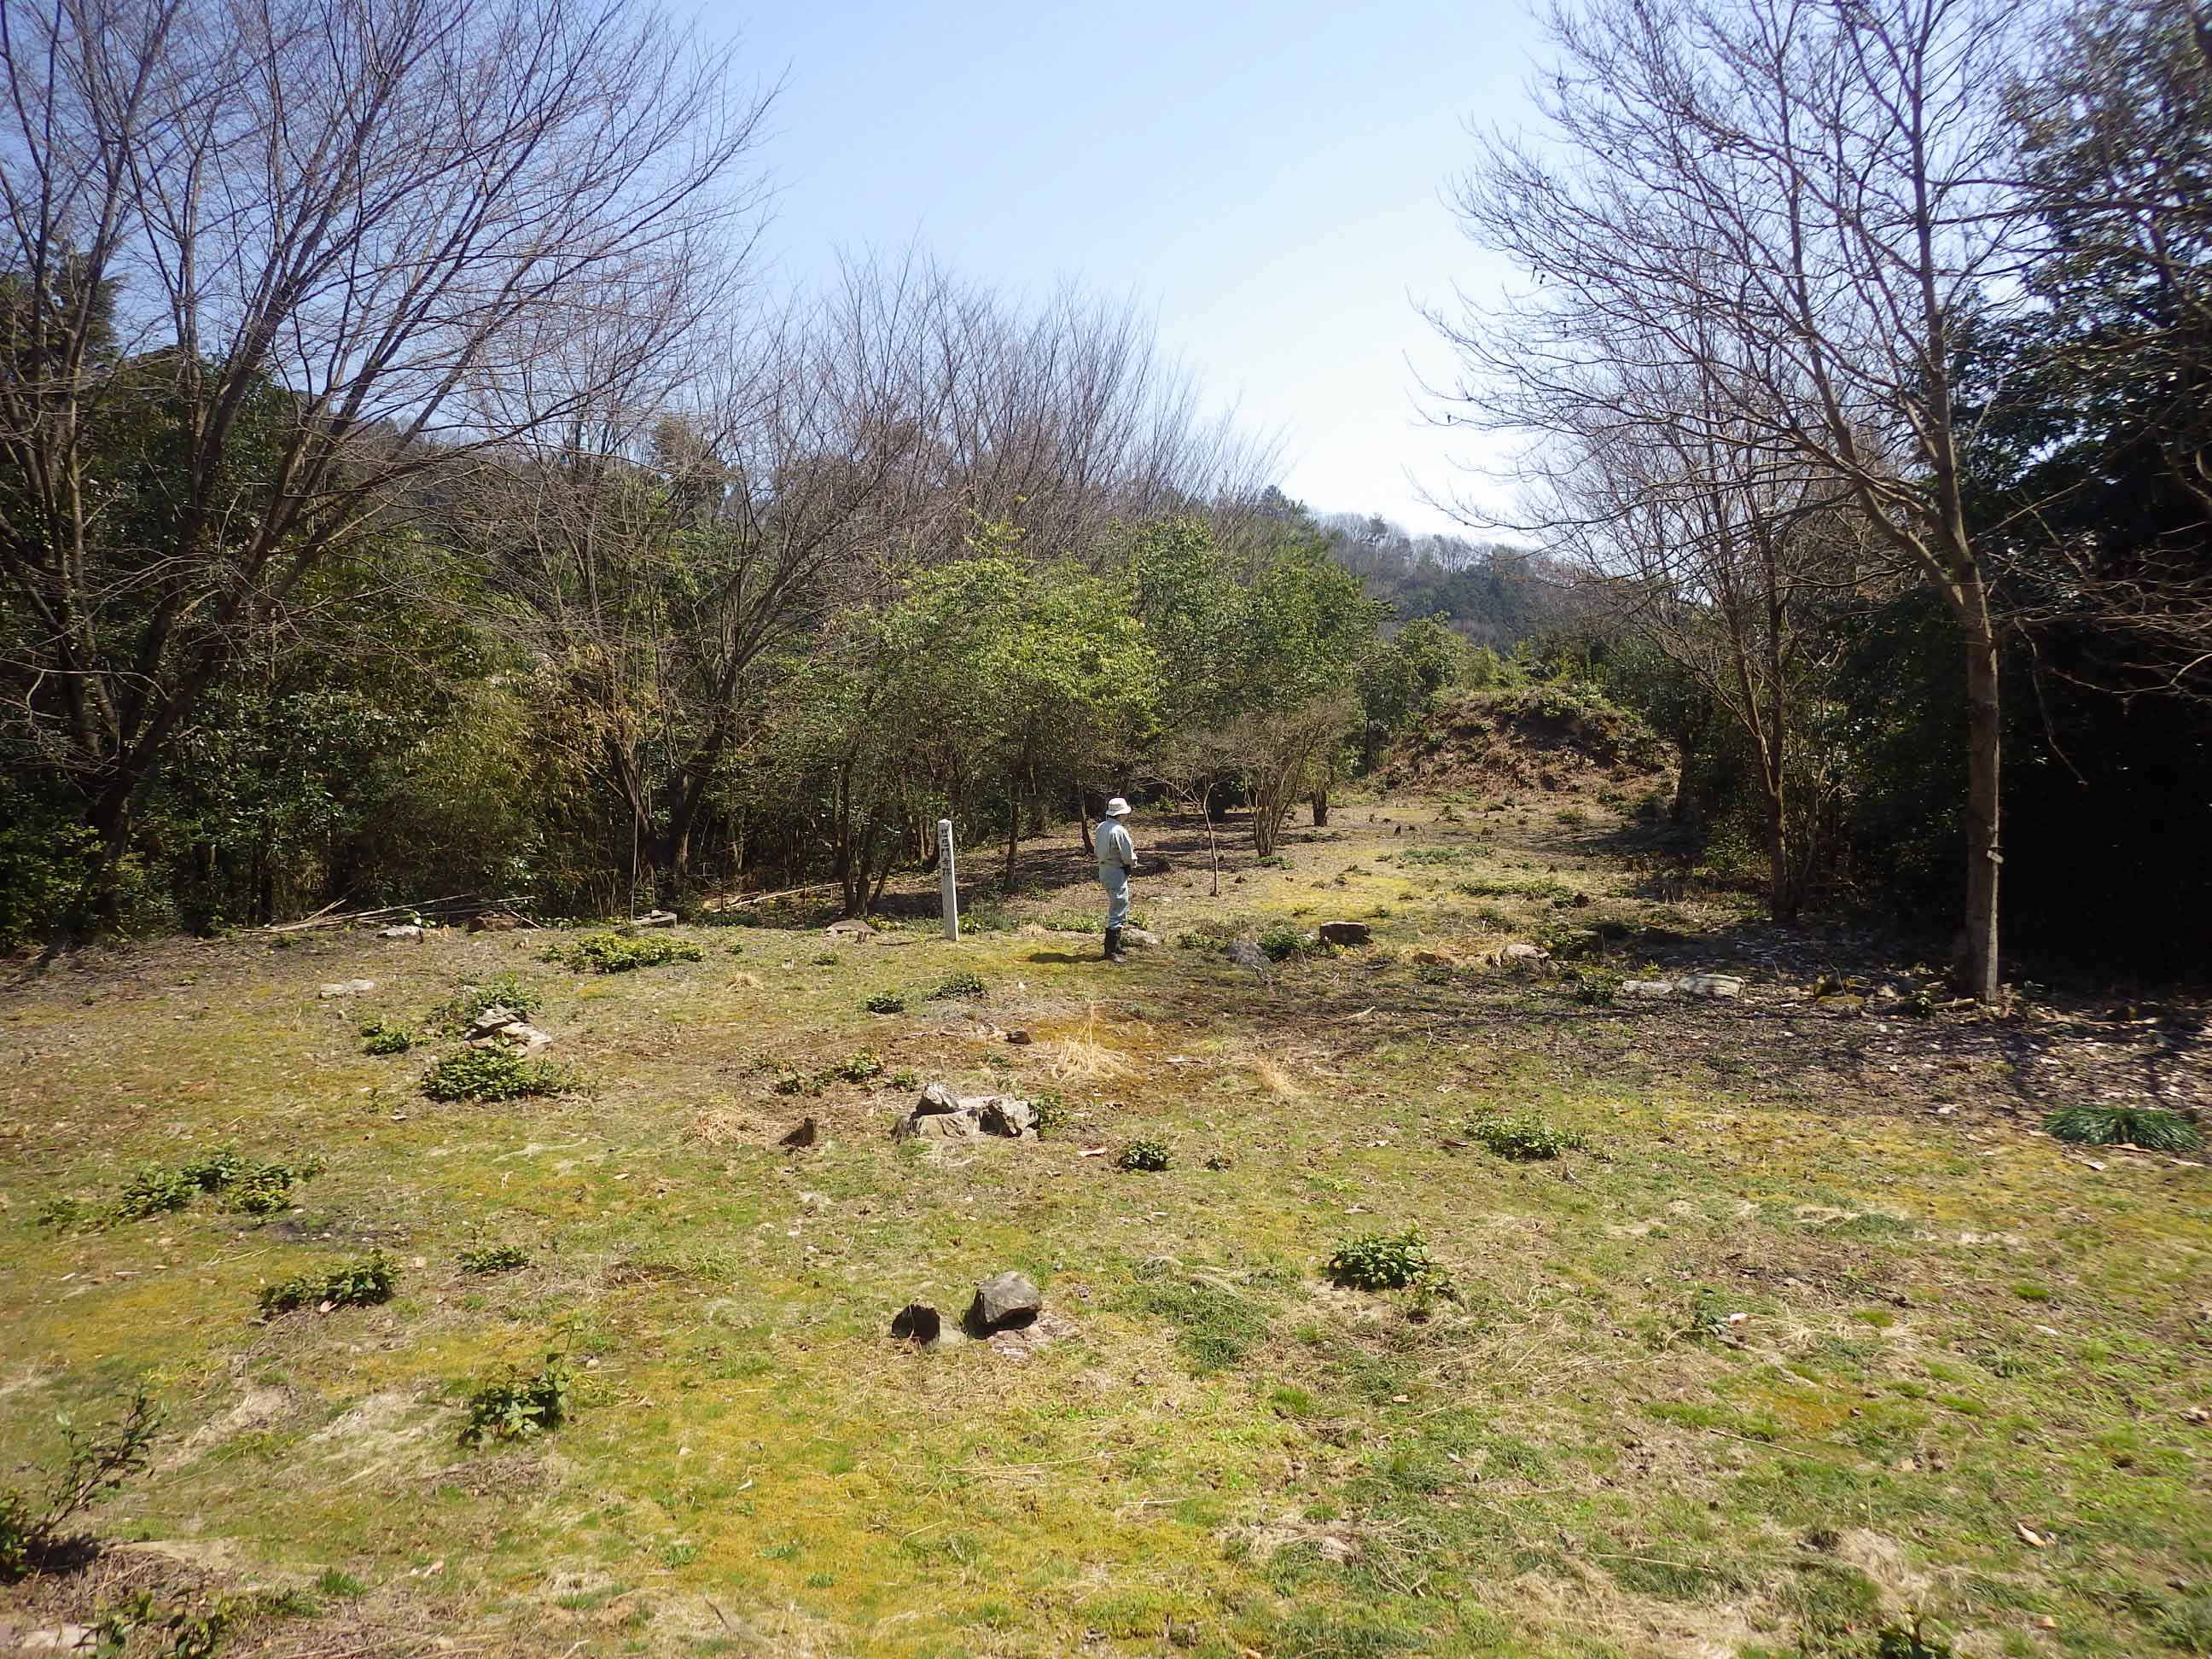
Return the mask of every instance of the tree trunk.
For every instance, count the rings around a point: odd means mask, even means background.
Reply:
[[[121,924],[120,866],[128,848],[133,787],[126,784],[112,785],[94,799],[86,820],[99,839],[99,847],[90,874],[94,892],[94,913],[98,931],[111,933]]]
[[[1692,819],[1693,816],[1690,789],[1690,781],[1696,752],[1694,738],[1684,735],[1676,738],[1680,757],[1676,784],[1668,809],[1668,817],[1671,822],[1680,823]]]
[[[1012,793],[1009,805],[1009,826],[1004,877],[1005,890],[1010,894],[1015,890],[1018,848],[1022,824],[1023,803],[1018,789]]]
[[[1986,593],[1978,575],[1961,584],[1961,619],[1966,632],[1966,689],[1968,743],[1968,782],[1966,820],[1967,866],[1962,974],[1966,993],[1985,1004],[1995,1004],[1999,995],[1999,901],[2002,864],[2000,773],[2002,742],[1998,646],[1988,608]]]
[[[1328,789],[1325,786],[1316,790],[1311,796],[1312,823],[1316,828],[1326,827],[1328,817],[1329,803]]]
[[[1796,921],[1798,909],[1797,886],[1793,878],[1791,852],[1786,823],[1786,805],[1781,787],[1771,781],[1762,791],[1770,862],[1769,902],[1771,916],[1777,923],[1791,924]]]

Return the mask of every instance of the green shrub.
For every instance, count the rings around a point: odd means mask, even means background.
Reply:
[[[1479,856],[1479,849],[1467,847],[1445,847],[1426,848],[1417,847],[1404,849],[1396,855],[1398,861],[1412,866],[1440,866],[1465,862]]]
[[[2128,1144],[2146,1151],[2179,1152],[2194,1151],[2203,1144],[2203,1136],[2196,1124],[2177,1113],[2160,1109],[2094,1105],[2080,1105],[2059,1109],[2045,1116],[2043,1127],[2057,1139],[2075,1144],[2113,1146]]]
[[[420,1088],[428,1098],[441,1101],[470,1100],[488,1102],[560,1094],[574,1085],[570,1074],[548,1062],[527,1060],[505,1050],[470,1048],[436,1063],[426,1074]]]
[[[398,1270],[387,1256],[379,1250],[323,1275],[301,1274],[263,1287],[258,1293],[259,1306],[264,1316],[273,1316],[306,1306],[321,1308],[375,1305],[389,1300],[398,1280]]]
[[[884,991],[872,994],[864,1000],[862,1006],[866,1012],[878,1014],[896,1014],[905,1012],[908,1006],[904,994],[896,992]]]
[[[556,1428],[568,1417],[574,1377],[559,1352],[548,1352],[544,1364],[534,1374],[526,1375],[513,1368],[501,1379],[474,1389],[465,1400],[467,1419],[459,1435],[463,1444],[477,1445],[488,1440],[524,1440]]]
[[[1455,890],[1468,896],[1479,898],[1522,897],[1535,900],[1552,900],[1572,897],[1572,890],[1563,884],[1547,878],[1539,878],[1527,880],[1502,879],[1489,881],[1467,881],[1457,884]]]
[[[251,1168],[235,1150],[225,1148],[179,1167],[178,1173],[204,1193],[219,1193],[246,1175]]]
[[[615,974],[677,962],[699,962],[705,955],[700,945],[682,939],[659,934],[627,938],[613,933],[590,933],[569,943],[550,947],[543,958],[578,970]]]
[[[1870,1659],[1954,1659],[1955,1650],[1950,1643],[1940,1639],[1925,1627],[1923,1615],[1917,1610],[1911,1613],[1909,1625],[1887,1621],[1876,1631],[1869,1650]]]
[[[67,1231],[94,1224],[97,1218],[97,1212],[82,1200],[71,1196],[61,1196],[43,1201],[33,1213],[34,1224],[58,1231]]]
[[[841,1079],[855,1083],[866,1082],[881,1075],[887,1069],[879,1054],[871,1049],[861,1049],[844,1060],[824,1067],[822,1073],[822,1080]]]
[[[413,1046],[413,1038],[406,1029],[374,1018],[363,1024],[360,1029],[363,1054],[372,1055],[385,1055],[407,1053]]]
[[[1450,1294],[1451,1281],[1429,1252],[1419,1227],[1413,1226],[1399,1233],[1374,1232],[1358,1236],[1340,1244],[1326,1262],[1327,1274],[1341,1286],[1372,1291],[1407,1289],[1429,1294]]]
[[[293,1207],[291,1188],[295,1182],[313,1178],[324,1170],[320,1159],[312,1158],[296,1168],[276,1164],[256,1166],[237,1173],[226,1182],[223,1190],[224,1208],[236,1212],[258,1216],[272,1215]]]
[[[1623,977],[1619,974],[1595,969],[1581,969],[1571,972],[1565,978],[1577,1001],[1588,1006],[1610,1006],[1615,1002]]]
[[[530,1265],[531,1257],[521,1247],[507,1244],[499,1244],[463,1250],[459,1258],[462,1270],[471,1274],[486,1275],[526,1267]]]
[[[981,996],[985,991],[984,981],[973,971],[965,971],[948,977],[933,991],[928,994],[927,1000],[946,1000]]]
[[[173,1169],[146,1165],[133,1175],[110,1213],[113,1219],[130,1220],[181,1210],[203,1193],[222,1195],[224,1208],[240,1213],[266,1215],[290,1207],[290,1188],[296,1182],[313,1178],[324,1171],[322,1160],[312,1158],[297,1166],[248,1164],[236,1151],[226,1148]],[[68,1200],[74,1218],[82,1218],[85,1211]]]
[[[1206,926],[1180,933],[1176,942],[1180,949],[1218,954],[1224,953],[1237,939],[1237,934],[1216,926]]]
[[[1131,1141],[1122,1148],[1116,1160],[1117,1167],[1127,1171],[1163,1172],[1170,1167],[1170,1158],[1169,1147],[1164,1139],[1155,1137],[1143,1137]]]
[[[1030,1097],[1029,1102],[1033,1112],[1036,1130],[1040,1138],[1057,1133],[1072,1121],[1073,1112],[1064,1096],[1055,1091],[1047,1090]]]
[[[149,1165],[142,1168],[129,1179],[112,1212],[118,1219],[130,1220],[184,1209],[202,1189],[199,1182],[182,1170]]]
[[[150,1591],[128,1593],[115,1603],[103,1603],[96,1608],[93,1630],[95,1656],[137,1653],[164,1656],[164,1659],[210,1659],[222,1650],[236,1626],[259,1620],[312,1616],[315,1610],[312,1599],[296,1591],[218,1594],[194,1604],[163,1602]]]
[[[893,1073],[890,1080],[893,1087],[903,1091],[910,1091],[921,1087],[921,1079],[919,1073],[910,1068],[902,1068]]]
[[[44,1472],[43,1490],[36,1495],[18,1488],[0,1486],[0,1583],[14,1582],[37,1568],[46,1553],[63,1541],[67,1523],[83,1510],[116,1491],[149,1463],[150,1445],[161,1425],[163,1413],[141,1382],[117,1420],[103,1432],[81,1433],[66,1417],[60,1420],[65,1446],[59,1468]]]
[[[1581,1149],[1586,1145],[1582,1137],[1556,1127],[1531,1114],[1496,1118],[1478,1119],[1468,1124],[1466,1133],[1497,1156],[1517,1161],[1545,1160],[1557,1158],[1564,1152]]]
[[[1269,927],[1259,934],[1257,940],[1258,947],[1271,961],[1280,963],[1320,947],[1304,931],[1288,923],[1281,923]]]

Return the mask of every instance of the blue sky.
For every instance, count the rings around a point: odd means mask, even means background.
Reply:
[[[1146,0],[1112,6],[984,3],[916,6],[848,1],[773,9],[745,0],[712,0],[702,21],[712,33],[737,33],[753,71],[787,82],[764,156],[781,190],[767,248],[785,276],[805,282],[826,268],[837,248],[923,241],[958,270],[1041,294],[1063,276],[1140,302],[1157,317],[1162,341],[1251,428],[1281,435],[1284,487],[1322,510],[1380,511],[1418,530],[1450,527],[1419,493],[1468,486],[1450,463],[1474,456],[1473,439],[1424,425],[1416,376],[1448,377],[1449,356],[1414,311],[1415,300],[1495,286],[1502,273],[1461,237],[1441,193],[1473,153],[1465,124],[1517,125],[1535,30],[1513,0],[1461,6],[1402,0],[1366,5]]]

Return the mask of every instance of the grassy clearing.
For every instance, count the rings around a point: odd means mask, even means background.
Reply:
[[[2212,1568],[2204,1289],[2212,1274],[2206,1170],[2191,1158],[2063,1145],[2039,1129],[2077,1081],[1991,1032],[1834,1010],[1769,966],[1741,1004],[1588,1005],[1559,981],[1474,967],[1491,942],[1560,926],[1554,888],[1597,896],[1572,921],[1621,921],[1626,969],[1662,925],[1719,964],[1738,900],[1673,891],[1650,901],[1586,832],[1498,823],[1479,844],[1425,805],[1349,806],[1273,867],[1141,883],[1158,932],[1370,919],[1376,949],[1285,958],[1265,979],[1210,953],[1155,946],[1121,969],[1020,928],[825,951],[817,931],[764,927],[640,973],[541,963],[542,935],[161,945],[58,970],[0,1002],[6,1121],[0,1131],[0,1467],[55,1458],[57,1410],[98,1420],[144,1376],[172,1413],[152,1467],[97,1514],[106,1538],[150,1540],[231,1589],[297,1589],[319,1613],[236,1630],[227,1650],[414,1652],[442,1633],[480,1653],[1441,1655],[1856,1655],[1914,1605],[1966,1654],[2188,1653]],[[426,1100],[422,1056],[362,1053],[363,1021],[416,1022],[508,974],[587,1091],[507,1100]],[[46,1204],[107,1205],[143,1168],[179,1168],[228,1148],[254,1165],[326,1166],[266,1217],[195,1201],[90,1230],[39,1224]],[[1029,1341],[919,1352],[887,1334],[910,1299],[957,1311],[975,1279],[1012,1267],[1037,1280],[1051,1316]],[[931,1146],[890,1139],[915,1079],[1053,1097],[1043,1139]],[[255,1319],[262,1291],[381,1254],[395,1268],[389,1301]],[[1333,1283],[1329,1258],[1363,1237],[1377,1261],[1449,1280],[1449,1298]],[[1497,1156],[1468,1139],[1469,1124],[1540,1126],[1554,1157]],[[35,1580],[0,1594],[0,1617],[94,1592]],[[1125,1172],[1114,1153],[1142,1140],[1168,1148],[1167,1168]],[[1052,915],[1089,904],[1074,854]],[[322,1001],[318,984],[358,975],[374,993]],[[805,1115],[820,1133],[803,1152],[776,1144]],[[2137,1076],[2140,1057],[2112,1040],[2112,1079]],[[2156,1037],[2168,1076],[2199,1049]]]

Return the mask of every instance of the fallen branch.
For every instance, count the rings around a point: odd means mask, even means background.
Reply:
[[[411,915],[443,915],[449,912],[478,914],[506,908],[529,905],[529,895],[518,895],[483,901],[473,893],[464,893],[439,898],[335,914],[337,901],[305,919],[283,924],[275,924],[259,931],[279,933],[384,921]]]

